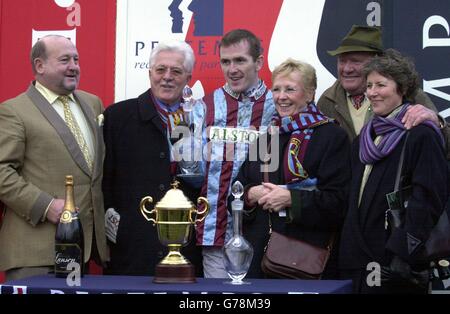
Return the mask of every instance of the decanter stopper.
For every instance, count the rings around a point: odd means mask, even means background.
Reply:
[[[232,194],[235,198],[235,200],[240,198],[244,193],[244,188],[241,182],[239,181],[237,181],[232,185],[231,190]]]
[[[244,203],[240,198],[244,193],[244,188],[240,181],[236,181],[232,186],[231,188],[231,192],[235,199],[233,200],[231,204],[232,208],[232,211],[239,210],[241,210],[242,212]]]

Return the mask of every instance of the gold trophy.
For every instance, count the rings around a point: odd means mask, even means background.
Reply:
[[[192,283],[196,282],[195,275],[195,268],[180,252],[181,247],[188,244],[192,230],[193,225],[203,221],[209,211],[210,206],[206,198],[200,196],[197,200],[197,204],[205,203],[205,208],[202,212],[197,211],[194,205],[184,194],[178,187],[180,182],[174,180],[172,187],[151,211],[146,208],[146,203],[153,203],[152,197],[148,196],[144,197],[140,203],[140,210],[145,219],[157,225],[158,238],[163,245],[168,246],[169,252],[167,256],[156,266],[155,275],[153,282],[158,283]],[[200,219],[195,218],[200,215]],[[150,217],[154,214],[154,218]]]

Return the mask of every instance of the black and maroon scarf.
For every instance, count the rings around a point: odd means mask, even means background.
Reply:
[[[283,163],[284,170],[285,184],[290,185],[300,182],[308,178],[308,174],[302,166],[310,139],[315,127],[334,121],[319,111],[314,103],[310,103],[303,111],[292,116],[280,117],[278,114],[273,120],[273,125],[279,127],[280,134],[291,133],[289,143],[284,154]]]

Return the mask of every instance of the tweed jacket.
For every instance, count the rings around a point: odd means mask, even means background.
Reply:
[[[83,112],[92,131],[95,149],[93,171],[91,172],[73,135],[61,117],[32,84],[27,91],[0,105],[0,199],[6,206],[4,220],[0,230],[0,270],[6,270],[18,267],[47,266],[54,264],[54,242],[56,225],[41,219],[47,207],[53,198],[65,198],[65,175],[74,175],[75,204],[80,210],[79,216],[83,227],[85,248],[84,261],[88,261],[95,232],[96,245],[102,262],[108,260],[108,253],[104,225],[104,211],[101,187],[104,150],[102,134],[95,118],[103,112],[102,102],[97,96],[78,90],[73,93]]]

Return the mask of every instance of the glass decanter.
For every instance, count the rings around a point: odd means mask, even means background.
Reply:
[[[184,120],[190,129],[193,127],[191,119],[191,113],[193,109],[193,107],[195,103],[195,99],[193,98],[193,94],[192,90],[189,86],[185,86],[183,89],[182,93],[183,101],[182,105],[184,113]]]
[[[250,283],[243,280],[247,273],[251,263],[253,255],[253,246],[242,236],[242,217],[244,202],[239,198],[243,195],[244,189],[242,185],[238,180],[232,185],[232,194],[235,198],[232,202],[233,232],[232,238],[227,242],[223,248],[224,256],[224,265],[228,275],[232,280],[225,283],[236,284],[245,284]]]
[[[192,89],[188,86],[185,86],[182,93],[183,101],[182,105],[184,113],[184,119],[185,123],[189,130],[189,132],[187,136],[183,138],[183,157],[179,164],[181,173],[176,176],[183,178],[188,178],[192,181],[203,179],[203,175],[200,169],[200,163],[195,158],[195,153],[198,148],[195,143],[197,143],[194,138],[194,126],[192,116],[192,111],[196,101],[193,97]]]

